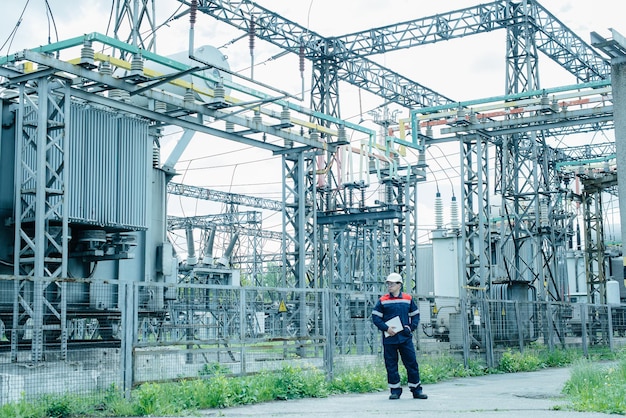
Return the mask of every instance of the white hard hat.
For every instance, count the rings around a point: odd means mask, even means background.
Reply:
[[[401,275],[397,273],[393,272],[387,276],[386,281],[389,282],[403,283],[403,280]]]

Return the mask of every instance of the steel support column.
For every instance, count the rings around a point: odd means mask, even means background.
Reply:
[[[69,233],[67,207],[67,175],[70,113],[70,82],[66,80],[43,77],[37,80],[37,90],[23,83],[19,87],[20,100],[17,114],[15,192],[15,247],[14,274],[28,276],[33,280],[15,280],[13,329],[11,339],[12,360],[17,361],[17,341],[24,336],[18,335],[18,330],[28,321],[32,321],[31,360],[37,362],[42,361],[46,339],[61,339],[62,358],[66,357],[67,347],[65,283],[53,280],[67,278]]]
[[[492,283],[491,266],[492,262],[491,245],[489,187],[488,142],[475,133],[460,137],[461,169],[461,177],[463,181],[461,200],[464,204],[462,208],[463,228],[465,271],[465,283],[468,294],[483,295]]]
[[[605,250],[603,223],[602,217],[603,213],[602,208],[602,189],[599,188],[585,187],[583,194],[584,225],[585,243],[585,259],[587,283],[587,294],[589,298],[588,303],[601,304],[606,304],[606,273]]]
[[[156,23],[155,0],[115,0],[115,24],[113,32],[115,38],[146,51],[156,52],[156,31],[157,27]],[[124,28],[124,23],[128,23],[128,27]]]
[[[283,200],[284,204],[283,215],[283,275],[285,282],[283,286],[300,288],[311,287],[323,287],[315,263],[316,257],[316,215],[315,160],[301,151],[296,151],[292,153],[283,155]]]

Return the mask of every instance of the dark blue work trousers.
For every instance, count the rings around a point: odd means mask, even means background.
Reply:
[[[388,384],[392,393],[401,393],[400,377],[398,369],[398,365],[399,355],[402,360],[403,364],[407,371],[408,385],[411,391],[420,386],[420,376],[418,363],[417,363],[415,350],[412,338],[401,343],[395,344],[384,344],[383,347],[384,360],[387,373]]]

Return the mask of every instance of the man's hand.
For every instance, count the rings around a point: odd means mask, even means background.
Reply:
[[[397,333],[394,328],[390,327],[388,327],[387,332],[390,335],[388,336],[393,336],[397,334]]]

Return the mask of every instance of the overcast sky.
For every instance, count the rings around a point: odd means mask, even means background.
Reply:
[[[335,0],[260,0],[259,4],[324,36],[340,35],[472,6],[482,2],[474,0],[393,0],[385,2],[370,0],[339,1]],[[2,5],[3,23],[0,27],[0,54],[48,43],[57,39],[66,39],[89,32],[112,33],[112,24],[109,20],[112,0],[93,0],[87,1],[47,0],[52,14],[48,13],[45,0],[0,0]],[[504,61],[504,43],[491,42],[488,34],[421,47],[415,51],[386,54],[390,64],[406,61],[406,72],[420,76],[417,81],[451,98],[472,94],[476,91],[456,80],[465,81],[477,72],[485,72],[485,63]],[[539,2],[584,40],[589,42],[589,32],[595,31],[608,36],[608,28],[612,27],[626,35],[626,25],[618,0],[544,0]],[[187,45],[188,16],[184,16],[159,29],[157,36],[158,53],[166,55],[185,50]],[[207,44],[219,47],[242,34],[199,13],[197,28],[196,45]],[[250,61],[246,38],[223,50],[228,55],[231,68],[239,70],[248,67]],[[176,0],[157,0],[157,20],[159,24],[178,11],[182,4]],[[264,45],[258,41],[255,60],[258,64],[271,56],[264,56]],[[500,83],[493,82],[502,91],[505,77],[501,73]],[[20,24],[14,37],[9,37],[19,20]],[[494,39],[503,38],[496,30]],[[297,62],[294,71],[298,76]],[[257,72],[262,75],[262,67]]]
[[[505,30],[386,54],[376,58],[379,63],[446,96],[461,101],[504,94],[505,74]],[[340,35],[478,5],[481,1],[459,0],[392,0],[383,2],[378,0],[258,0],[259,4],[324,36]],[[93,32],[112,34],[112,23],[109,18],[113,0],[74,1],[70,0],[48,0],[49,11],[44,0],[0,0],[4,23],[0,27],[0,55]],[[280,163],[268,153],[220,140],[197,138],[176,168],[183,173],[176,181],[240,193],[254,194],[280,200]],[[542,0],[541,4],[588,43],[591,30],[609,38],[609,27],[626,35],[626,21],[622,12],[622,2],[618,0]],[[228,44],[244,34],[199,13],[194,44],[219,47],[231,68],[249,77],[251,60],[247,38]],[[255,52],[255,79],[295,94],[300,94],[301,83],[297,57],[292,55],[270,60],[279,50],[258,40]],[[189,19],[187,15],[160,28],[157,33],[157,52],[163,56],[187,50]],[[430,149],[430,164],[446,201],[450,199],[453,189],[458,187],[458,171],[448,151]],[[340,87],[341,117],[354,122],[368,118],[367,112],[383,103],[382,99],[363,94],[359,99],[355,89]],[[547,60],[540,56],[540,75],[543,88],[574,84],[574,78]],[[156,21],[160,24],[169,17],[184,10],[178,0],[158,0]],[[202,202],[190,208],[179,202],[170,206],[172,214],[197,215],[207,211]],[[168,151],[178,136],[179,130],[170,130],[163,142],[164,153]],[[421,210],[432,227],[432,198],[427,198]],[[280,224],[280,217],[276,213],[263,221],[266,227]],[[305,88],[310,89],[310,63],[306,62]],[[302,105],[309,106],[308,97]]]

